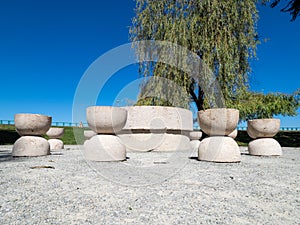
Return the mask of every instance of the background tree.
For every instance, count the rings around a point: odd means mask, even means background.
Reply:
[[[272,114],[280,114],[280,107],[276,112],[270,108],[264,108],[264,113],[256,112],[257,108],[252,107],[253,101],[257,101],[256,105],[261,103],[272,97],[277,100],[288,99],[298,99],[293,96],[287,96],[283,98],[284,94],[269,94],[263,101],[264,95],[249,93],[248,77],[251,71],[249,60],[256,56],[256,47],[259,42],[257,38],[256,26],[258,18],[258,13],[256,7],[256,1],[250,0],[229,0],[225,1],[213,0],[136,0],[136,15],[133,19],[133,24],[130,31],[132,41],[151,40],[157,40],[168,41],[185,47],[199,56],[215,75],[220,85],[225,102],[225,107],[233,107],[241,110],[241,119],[248,119],[247,114],[251,117],[260,117]],[[189,94],[190,98],[179,102],[176,106],[189,108],[189,101],[195,102],[198,111],[209,107],[206,94],[196,81],[192,79],[184,72],[174,67],[161,63],[145,62],[140,64],[140,74],[146,77],[151,76],[164,78],[173,81],[184,89]],[[166,92],[165,85],[151,83],[150,88],[145,85],[141,88],[141,92],[137,105],[172,105],[173,101],[169,101],[169,99],[162,99],[156,96],[147,95],[147,90],[157,90],[157,94],[162,90]],[[293,100],[292,104],[281,104],[289,107],[281,110],[284,115],[294,115],[298,105]],[[167,96],[171,97],[178,96],[168,92]]]
[[[298,16],[299,16],[300,8],[300,0],[291,0],[280,10],[283,12],[288,12],[292,16],[291,21],[295,21]],[[271,2],[270,6],[273,8],[277,6],[280,2],[282,0],[264,0],[263,3],[266,4],[267,2]]]
[[[251,92],[249,91],[244,93],[244,96],[237,100],[232,106],[239,109],[240,113],[240,118],[243,120],[254,119],[267,118],[271,118],[276,115],[291,116],[297,116],[297,110],[300,106],[300,89],[293,94],[271,93],[266,94],[260,93]]]

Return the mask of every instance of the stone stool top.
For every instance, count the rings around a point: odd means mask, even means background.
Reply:
[[[214,108],[212,109],[202,110],[198,112],[198,116],[199,122],[200,127],[203,132],[210,136],[226,136],[233,132],[236,128],[239,120],[239,112],[237,109],[223,108]]]
[[[249,120],[247,123],[247,132],[250,137],[254,139],[256,138],[271,137],[275,136],[279,131],[280,129],[280,119],[255,119],[253,120]]]
[[[50,127],[52,122],[52,117],[44,115],[36,114],[15,114],[14,119],[16,131],[17,131],[19,135],[24,136],[37,136],[46,134]]]
[[[64,128],[55,127],[51,127],[47,132],[46,135],[49,136],[50,139],[55,139],[53,138],[57,139],[61,138],[64,134]]]
[[[88,124],[90,128],[91,129],[95,132],[99,134],[114,134],[120,131],[124,126],[126,122],[127,116],[127,110],[123,108],[114,107],[108,106],[91,106],[86,109],[86,115]]]

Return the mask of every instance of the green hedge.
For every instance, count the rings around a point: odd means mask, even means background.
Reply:
[[[284,147],[300,147],[300,131],[280,131],[275,137],[276,140]],[[65,132],[63,138],[62,136],[62,141],[63,141],[65,145],[70,145],[83,144],[84,140],[83,131],[87,128],[67,127],[63,127],[65,128]],[[15,127],[12,125],[0,125],[0,145],[11,145],[20,137],[15,130]],[[236,140],[240,146],[247,146],[248,143],[252,140],[248,135],[246,131],[239,131]],[[74,133],[78,135],[75,136],[79,137],[79,140],[75,141]],[[47,138],[47,136],[44,137]]]
[[[84,140],[83,132],[85,128],[69,127],[64,127],[64,135],[61,139],[64,143],[66,145],[70,145],[83,144]],[[16,131],[14,125],[0,125],[0,145],[11,145],[20,137]],[[75,134],[79,134],[75,136],[78,137],[79,137],[78,143],[76,141],[74,136],[74,132]],[[45,135],[43,136],[47,139],[49,138]]]
[[[279,142],[282,147],[300,147],[300,131],[280,131],[274,138]],[[236,140],[239,144],[240,145],[247,146],[250,141],[253,140],[248,135],[246,131],[239,131]]]

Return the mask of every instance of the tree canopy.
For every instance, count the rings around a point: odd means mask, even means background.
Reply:
[[[133,20],[133,25],[130,32],[132,41],[149,40],[160,40],[169,41],[185,47],[199,56],[218,78],[218,81],[221,87],[225,101],[229,101],[239,92],[246,89],[248,80],[248,75],[250,71],[249,58],[255,55],[257,40],[257,35],[255,27],[257,20],[257,12],[255,4],[253,0],[243,0],[239,1],[233,0],[224,1],[212,0],[206,0],[202,1],[196,0],[136,0],[136,16]],[[140,73],[146,76],[150,75],[149,71],[153,71],[153,76],[160,76],[177,82],[185,88],[196,104],[198,109],[204,109],[204,97],[203,88],[196,86],[196,82],[188,79],[187,74],[173,67],[159,63],[153,64],[147,63],[141,65]]]
[[[229,0],[225,1],[213,0],[136,0],[136,15],[133,19],[133,24],[130,31],[132,41],[153,40],[166,41],[171,42],[184,47],[196,54],[200,58],[216,77],[224,98],[225,103],[225,107],[233,107],[240,110],[242,119],[257,117],[269,116],[275,114],[294,115],[297,108],[296,100],[295,96],[289,96],[281,94],[270,94],[266,96],[260,94],[256,94],[249,91],[248,77],[251,71],[249,60],[256,56],[256,49],[259,42],[256,27],[258,16],[256,5],[256,1],[250,0]],[[146,77],[150,76],[159,77],[172,81],[181,86],[190,98],[181,100],[176,106],[188,108],[190,100],[194,102],[199,110],[211,107],[207,99],[207,94],[195,79],[191,79],[188,74],[179,69],[180,65],[176,66],[172,66],[159,62],[144,62],[140,64],[140,74]],[[137,104],[144,105],[168,105],[173,103],[167,99],[163,99],[147,95],[147,90],[156,90],[158,93],[162,91],[166,92],[166,85],[162,85],[161,82],[151,82],[150,88],[145,85],[141,88],[140,98]],[[289,108],[274,110],[270,108],[265,108],[260,111],[253,106],[266,103],[271,102],[275,99],[288,103],[280,106]],[[179,95],[173,95],[169,92],[166,96],[173,97]],[[286,102],[293,99],[292,104]]]
[[[271,118],[276,115],[291,116],[297,116],[297,110],[300,106],[300,89],[295,92],[295,93],[291,94],[275,93],[269,93],[267,94],[251,92],[245,92],[244,96],[236,101],[231,107],[239,109],[240,113],[240,118],[244,120],[253,119],[267,118]]]

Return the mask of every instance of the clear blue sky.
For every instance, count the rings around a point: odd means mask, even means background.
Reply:
[[[23,112],[48,114],[52,116],[54,121],[72,121],[72,107],[74,94],[79,81],[91,63],[104,53],[129,41],[128,29],[131,24],[131,19],[134,15],[135,2],[131,0],[113,0],[109,1],[95,0],[2,0],[0,4],[0,74],[1,78],[0,93],[0,119],[13,119],[14,114]],[[258,26],[260,37],[269,39],[269,41],[258,46],[258,60],[252,63],[253,69],[251,80],[252,89],[258,91],[291,93],[300,87],[299,70],[299,61],[297,54],[300,49],[300,17],[294,22],[289,22],[290,16],[280,12],[280,8],[271,9],[267,7],[259,7],[260,13],[260,20]],[[101,93],[101,99],[98,103],[104,105],[112,105],[121,89],[130,82],[138,78],[137,67],[133,65],[121,70],[110,80]],[[282,126],[300,126],[300,116],[292,118],[282,118]],[[127,97],[133,99],[132,95]]]

